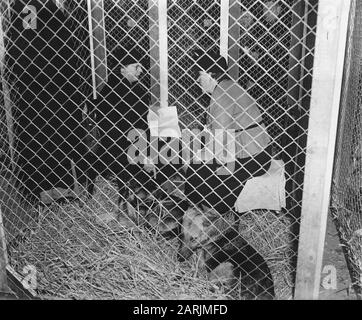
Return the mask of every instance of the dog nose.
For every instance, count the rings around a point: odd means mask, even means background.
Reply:
[[[189,247],[185,246],[184,246],[182,247],[181,247],[178,253],[178,258],[179,262],[182,262],[190,258],[193,253],[193,252]]]

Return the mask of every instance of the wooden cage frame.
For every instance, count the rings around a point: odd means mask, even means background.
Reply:
[[[349,13],[352,0],[319,0],[319,4],[313,73],[312,96],[311,100],[303,194],[296,280],[295,299],[314,299],[318,298],[324,243],[329,206],[332,175],[342,81]],[[151,78],[159,80],[151,84],[153,100],[153,104],[163,107],[168,107],[168,82],[167,78],[168,66],[167,47],[167,0],[149,0],[150,17],[153,22],[150,26],[150,44],[152,60],[158,62],[151,64]],[[89,26],[92,69],[93,95],[96,96],[107,78],[105,33],[104,27],[103,0],[87,0],[89,17]],[[221,33],[220,48],[223,55],[228,53],[229,57],[237,61],[237,53],[233,48],[233,41],[238,38],[238,28],[231,28],[228,33],[223,32],[229,29],[229,18],[238,14],[238,10],[235,6],[236,0],[221,0]],[[4,33],[0,31],[0,64],[3,65],[4,53]],[[6,274],[0,267],[0,288],[6,285]],[[11,123],[8,123],[9,144],[12,151],[12,132]],[[0,245],[0,266],[4,268],[4,256],[2,259]],[[234,67],[230,73],[234,78],[238,71]],[[4,235],[0,234],[0,244]],[[6,97],[6,106],[10,104]]]

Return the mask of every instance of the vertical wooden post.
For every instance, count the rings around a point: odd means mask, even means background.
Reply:
[[[229,23],[229,14],[230,0],[221,0],[220,21],[220,55],[226,58],[227,60],[229,52],[229,49],[228,45]]]
[[[158,2],[159,36],[159,52],[160,50],[159,56],[160,60],[160,107],[168,107],[168,51],[167,18],[167,0],[159,0]]]
[[[155,106],[160,104],[159,98],[160,96],[160,86],[159,82],[160,76],[160,69],[159,64],[160,58],[159,43],[158,45],[159,38],[158,9],[157,0],[149,0],[148,4],[149,6],[149,26],[150,56],[150,60],[151,90],[151,106]]]
[[[2,211],[0,207],[0,292],[6,292],[8,291],[7,278],[6,267],[8,263],[8,262],[5,237],[4,227],[2,217]]]
[[[150,62],[151,84],[151,105],[153,106],[168,107],[168,55],[167,12],[167,0],[149,0],[149,25],[150,47]]]
[[[94,100],[97,97],[97,93],[100,92],[104,85],[107,81],[107,65],[106,42],[105,32],[104,11],[104,7],[103,0],[87,0],[89,31],[90,46],[91,64],[92,76],[93,96]]]
[[[317,299],[319,291],[327,217],[330,200],[330,193],[339,110],[348,22],[351,0],[320,0],[319,2],[312,90],[305,173],[300,234],[299,243],[297,269],[295,299]]]
[[[239,77],[239,66],[238,62],[240,54],[240,46],[239,42],[240,40],[240,27],[238,22],[241,14],[241,7],[239,1],[235,0],[229,0],[229,59],[229,74],[234,80],[238,81]]]
[[[5,67],[5,55],[6,51],[5,44],[5,33],[3,29],[4,23],[4,13],[0,13],[0,73],[2,84],[3,97],[4,101],[4,106],[6,118],[8,139],[10,154],[12,168],[15,169],[15,160],[14,139],[13,124],[12,109],[12,105],[10,95],[10,90],[7,80],[6,82]]]

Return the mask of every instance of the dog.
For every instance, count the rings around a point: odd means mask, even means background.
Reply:
[[[275,295],[273,279],[268,266],[266,262],[260,254],[241,236],[237,230],[237,219],[234,212],[230,212],[222,216],[214,210],[204,207],[200,208],[196,207],[192,207],[186,211],[183,217],[181,238],[182,244],[179,250],[179,260],[182,261],[189,259],[194,252],[200,251],[201,263],[208,273],[209,279],[221,283],[230,289],[234,288],[240,278],[241,292],[241,296],[248,300],[269,300],[274,299]]]
[[[190,203],[185,199],[181,198],[179,194],[171,194],[169,189],[164,189],[161,187],[157,186],[153,189],[147,188],[135,180],[131,180],[127,185],[126,192],[122,194],[119,199],[119,207],[122,212],[138,226],[142,226],[153,231],[167,239],[177,238],[181,233],[182,219],[184,214],[190,206]]]
[[[165,239],[170,240],[174,238],[178,238],[180,236],[182,228],[182,221],[184,214],[190,206],[189,202],[176,196],[170,195],[166,195],[162,192],[157,195],[156,193],[156,201],[152,201],[151,204],[149,200],[145,202],[145,206],[148,210],[145,216],[146,223],[146,227],[154,231],[164,237]]]

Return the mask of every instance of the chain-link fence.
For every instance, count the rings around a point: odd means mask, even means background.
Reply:
[[[144,0],[64,1],[1,1],[4,45],[2,51],[1,130],[2,162],[1,201],[8,269],[25,277],[27,285],[41,298],[107,299],[176,298],[291,299],[293,293],[308,122],[318,6],[317,0],[242,1],[188,0],[167,1],[165,33],[158,22],[161,18],[157,2]],[[104,29],[105,41],[107,74],[94,98],[95,61],[92,28],[96,26]],[[217,129],[226,130],[236,146],[232,160],[197,150],[206,150],[213,138],[217,146]],[[182,139],[166,134],[161,138],[155,137],[149,115],[150,106],[158,118],[158,125],[171,127],[173,111],[177,112]],[[164,115],[158,108],[160,92],[167,92],[169,108]],[[168,41],[168,50],[160,52],[159,43],[162,37]],[[167,87],[161,85],[162,72],[168,72]],[[212,85],[207,94],[202,90],[203,80]],[[226,61],[219,57],[218,52],[225,54],[224,43],[228,43]],[[96,11],[89,10],[93,3],[103,4]],[[166,55],[168,59],[165,66],[161,62]],[[141,157],[147,149],[147,160]]]
[[[332,217],[335,222],[352,280],[354,290],[361,299],[362,284],[361,278],[362,272],[361,249],[361,228],[362,224],[361,215],[361,109],[361,60],[362,54],[361,50],[362,32],[361,23],[362,7],[361,3],[357,1],[353,1],[350,17],[350,22],[346,53],[347,55],[345,67],[344,82],[341,104],[339,131],[337,142],[337,147],[333,182],[331,212]]]

